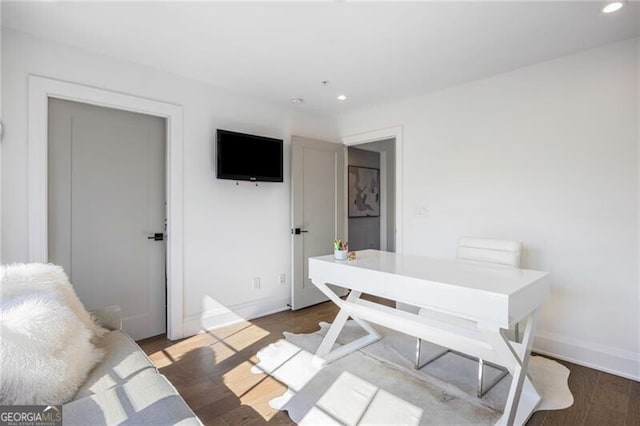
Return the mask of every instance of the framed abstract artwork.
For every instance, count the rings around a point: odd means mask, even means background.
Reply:
[[[353,166],[348,166],[348,218],[369,217],[376,217],[380,216],[380,181],[379,179],[380,173],[379,169]]]

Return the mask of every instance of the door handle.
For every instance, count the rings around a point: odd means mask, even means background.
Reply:
[[[310,232],[308,230],[304,230],[300,228],[296,228],[292,229],[292,234],[298,235],[302,233],[306,233]]]
[[[163,241],[164,239],[164,234],[162,233],[154,233],[153,235],[147,236],[147,239],[157,241]]]

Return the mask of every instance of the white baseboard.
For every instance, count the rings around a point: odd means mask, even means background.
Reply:
[[[214,309],[188,316],[184,318],[184,337],[191,336],[209,330],[279,312],[289,309],[290,298],[286,297],[277,297],[257,300],[253,301],[221,308]]]
[[[634,380],[640,381],[640,354],[629,351],[617,349],[572,338],[545,331],[537,331],[532,351],[577,364]]]

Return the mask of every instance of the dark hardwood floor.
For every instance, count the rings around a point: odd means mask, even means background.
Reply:
[[[168,341],[165,336],[152,337],[138,342],[163,374],[170,380],[205,425],[293,424],[285,412],[280,412],[269,407],[268,402],[286,391],[286,387],[274,379],[264,374],[254,374],[250,370],[257,361],[256,354],[259,349],[282,338],[282,332],[308,333],[317,330],[319,321],[331,322],[337,312],[335,305],[329,302],[298,311],[287,311],[211,331],[178,341]],[[569,385],[575,399],[574,406],[564,410],[536,412],[526,425],[598,425],[640,425],[640,383],[602,372],[559,360],[570,369]]]

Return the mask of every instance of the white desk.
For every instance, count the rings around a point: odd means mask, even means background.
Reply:
[[[380,336],[366,321],[373,322],[463,353],[489,361],[507,368],[513,378],[503,416],[497,424],[524,424],[542,398],[526,373],[539,308],[549,295],[550,283],[546,272],[485,265],[461,261],[436,259],[370,250],[358,251],[355,261],[336,261],[332,255],[309,258],[309,278],[327,297],[339,306],[340,310],[315,355],[326,364],[379,340]],[[437,323],[414,314],[360,299],[362,292],[420,307],[430,308],[473,321],[474,327],[462,327],[449,323]],[[350,316],[368,333],[363,337],[332,351],[336,339]],[[521,344],[509,341],[500,331],[526,319],[526,323]],[[352,290],[344,301],[326,285],[333,284]]]

